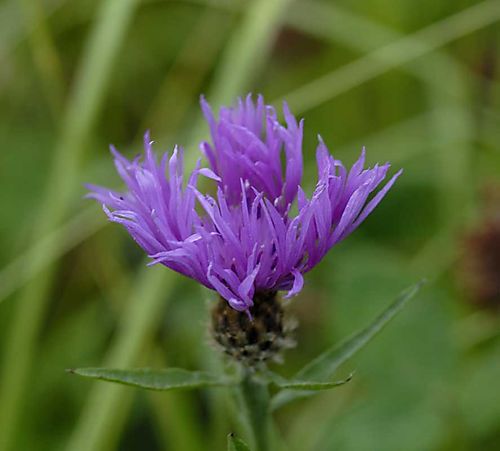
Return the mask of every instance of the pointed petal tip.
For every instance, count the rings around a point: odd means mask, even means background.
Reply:
[[[292,273],[294,277],[294,281],[292,287],[283,298],[288,299],[295,296],[302,290],[304,284],[304,280],[303,276],[298,269],[294,269],[293,268]]]
[[[214,120],[214,118],[212,109],[204,94],[201,94],[199,99],[200,105],[202,112],[206,119],[209,123],[210,125]]]
[[[118,156],[122,156],[113,144],[110,144],[109,147],[109,149],[112,154],[115,158]]]
[[[222,180],[221,178],[214,173],[211,169],[207,168],[200,168],[202,169],[198,169],[197,171],[199,174],[204,176],[217,182],[221,182]]]

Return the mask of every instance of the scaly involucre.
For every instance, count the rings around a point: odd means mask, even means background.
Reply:
[[[318,180],[312,196],[308,198],[300,186],[302,174],[302,120],[299,124],[284,104],[286,128],[279,123],[274,108],[265,105],[260,95],[255,105],[249,95],[245,100],[240,99],[235,108],[222,108],[217,121],[206,101],[202,99],[202,108],[210,126],[213,145],[203,142],[201,146],[211,168],[201,168],[199,160],[185,185],[183,181],[183,150],[177,147],[170,158],[166,152],[158,163],[148,133],[144,137],[144,157],[129,161],[112,148],[117,170],[129,190],[125,194],[90,185],[90,196],[101,202],[110,220],[122,224],[152,260],[151,264],[160,263],[218,292],[236,310],[249,312],[256,293],[285,290],[287,298],[297,294],[303,287],[303,275],[319,263],[329,249],[356,229],[383,198],[401,172],[396,173],[372,198],[367,200],[385,178],[390,164],[365,169],[365,151],[348,172],[341,162],[334,159],[321,139],[316,152]],[[198,191],[197,183],[199,174],[211,179],[217,184],[216,198]],[[297,214],[291,214],[291,206],[297,201]]]

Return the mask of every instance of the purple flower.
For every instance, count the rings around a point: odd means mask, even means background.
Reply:
[[[237,108],[221,108],[217,122],[210,107],[202,96],[201,103],[202,109],[210,128],[213,146],[204,141],[200,146],[212,169],[221,179],[221,185],[228,203],[235,204],[240,201],[240,181],[262,193],[283,213],[296,198],[302,174],[302,150],[303,120],[299,125],[285,103],[283,109],[287,127],[282,126],[278,121],[275,109],[271,106],[264,105],[263,97],[259,96],[255,105],[249,93],[245,100],[239,98]],[[282,152],[284,151],[285,175],[282,170]]]
[[[286,298],[295,295],[303,288],[303,275],[319,263],[329,249],[356,229],[383,198],[401,172],[396,173],[373,197],[369,198],[385,178],[390,164],[364,169],[365,151],[349,171],[330,155],[321,138],[317,150],[318,183],[309,199],[299,185],[302,174],[302,122],[298,123],[284,104],[284,112],[287,128],[277,122],[275,109],[265,106],[261,96],[254,105],[249,95],[234,108],[222,108],[217,122],[204,98],[201,106],[210,125],[213,145],[202,143],[201,147],[211,168],[201,168],[199,160],[187,183],[183,184],[182,149],[176,148],[170,158],[166,152],[159,163],[153,152],[149,134],[145,134],[144,157],[129,161],[112,148],[117,170],[129,189],[125,194],[90,185],[91,196],[101,202],[110,220],[122,224],[152,260],[151,264],[160,263],[218,292],[236,310],[249,311],[256,293],[286,290]],[[199,174],[217,182],[216,198],[198,191],[197,181]],[[296,214],[290,207],[297,200]],[[282,170],[282,151],[286,164]]]

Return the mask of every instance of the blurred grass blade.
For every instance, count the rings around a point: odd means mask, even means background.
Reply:
[[[216,72],[216,78],[211,90],[211,97],[219,104],[232,103],[234,95],[241,95],[241,80],[248,80],[248,78],[256,75],[266,60],[279,28],[280,23],[283,19],[283,13],[290,0],[259,0],[253,2],[252,6],[247,6],[245,22],[237,31],[225,51],[220,64]]]
[[[162,317],[162,312],[170,299],[168,295],[176,275],[161,268],[144,268],[138,276],[121,315],[119,319],[118,329],[104,359],[103,364],[108,367],[129,367],[135,365],[139,357],[146,347],[148,342],[154,335],[156,328]],[[108,449],[119,434],[120,428],[126,418],[128,410],[132,400],[133,392],[125,390],[123,386],[118,384],[112,385],[98,384],[93,386],[87,396],[78,421],[74,429],[71,437],[65,449],[71,451]]]
[[[190,110],[193,106],[193,99],[197,99],[209,72],[211,71],[230,34],[233,21],[216,9],[208,8],[195,23],[160,85],[156,97],[144,115],[138,128],[138,135],[134,141],[141,142],[144,130],[150,129],[157,140],[169,141],[189,124],[189,128],[192,126],[188,118]],[[186,167],[195,166],[196,152],[189,152],[190,160],[186,162]],[[169,117],[169,121],[165,121],[165,117]],[[209,34],[211,39],[206,39]],[[218,33],[212,33],[215,29]]]
[[[208,95],[208,99],[215,110],[221,105],[233,103],[235,97],[242,95],[248,90],[255,78],[261,71],[264,63],[268,57],[277,33],[284,18],[285,12],[290,0],[256,0],[245,7],[245,16],[241,24],[235,31],[223,52],[220,63],[216,69],[213,84]],[[190,143],[196,145],[203,136],[207,128],[205,121],[201,119],[192,129]]]
[[[364,83],[392,69],[412,61],[467,34],[494,23],[500,19],[500,9],[498,0],[488,0],[472,6],[458,13],[393,42],[374,51],[353,62],[331,72],[289,93],[285,97],[293,111],[298,114],[318,106],[332,98]]]
[[[74,197],[79,165],[109,83],[114,62],[134,10],[136,0],[108,0],[100,3],[95,25],[92,29],[75,79],[61,125],[61,134],[52,157],[52,164],[46,180],[47,186],[39,205],[38,215],[33,221],[34,226],[32,243],[36,243],[57,229],[64,218]],[[0,382],[1,389],[0,420],[0,451],[10,450],[24,403],[24,397],[29,391],[26,387],[30,372],[31,362],[35,352],[39,333],[48,303],[50,287],[55,274],[55,265],[52,265],[28,283],[17,300],[6,341],[6,347],[3,358],[6,363],[3,367]]]
[[[297,390],[319,391],[331,389],[345,384],[352,380],[353,374],[351,373],[346,379],[337,381],[329,382],[320,382],[300,380],[292,380],[275,384],[280,388],[283,389]]]
[[[250,451],[250,449],[248,445],[232,433],[228,435],[227,440],[227,447],[228,451]]]
[[[24,12],[26,29],[32,25],[32,30],[28,30],[29,40],[35,65],[37,69],[44,88],[48,103],[52,111],[53,116],[56,121],[58,120],[62,109],[65,84],[63,74],[62,64],[52,34],[47,18],[45,7],[41,0],[21,0],[20,3]]]
[[[384,58],[384,54],[380,54],[376,49],[401,39],[404,34],[387,27],[364,16],[356,14],[347,8],[323,1],[315,2],[295,2],[288,11],[286,18],[288,24],[312,36],[329,41],[335,45],[339,44],[367,54],[374,58]],[[441,48],[426,56],[426,60],[430,65],[415,61],[401,68],[429,85],[437,87],[441,92],[449,94],[459,99],[463,96],[466,89],[465,80],[468,75],[465,65],[461,64]],[[450,74],[446,79],[435,76],[436,72],[440,72]],[[388,60],[382,59],[381,64]]]
[[[314,380],[319,381],[331,377],[338,368],[355,354],[366,346],[388,323],[406,304],[420,289],[425,282],[421,281],[402,292],[391,305],[370,324],[366,327],[341,343],[332,347],[320,355],[308,364],[294,376],[293,380],[304,381]],[[308,396],[312,393],[308,391],[292,391],[284,390],[273,397],[271,404],[273,409],[278,408],[296,399]]]
[[[124,370],[118,369],[96,368],[81,368],[68,370],[69,373],[104,381],[117,383],[145,389],[163,391],[191,389],[209,387],[218,387],[232,385],[232,381],[211,374],[206,372],[196,371],[190,371],[183,369],[176,368],[160,369],[156,370],[147,368],[133,369]]]
[[[160,449],[171,449],[175,447],[175,451],[186,451],[201,450],[207,447],[206,429],[207,425],[196,420],[199,416],[199,394],[195,392],[187,393],[182,391],[176,392],[170,392],[168,397],[164,396],[162,392],[150,391],[147,394],[148,403],[153,421],[154,428],[157,431]],[[165,349],[157,343],[153,347],[150,358],[146,362],[157,368],[168,368]],[[214,392],[205,392],[204,396]]]
[[[106,219],[96,213],[97,208],[93,206],[86,208],[51,233],[33,244],[31,248],[17,257],[4,267],[0,269],[0,303],[36,275],[73,249],[103,227],[107,223]]]

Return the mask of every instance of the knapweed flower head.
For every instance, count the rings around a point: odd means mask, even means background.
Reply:
[[[183,150],[179,148],[158,158],[153,151],[149,134],[145,135],[143,156],[128,160],[112,148],[116,167],[128,190],[122,193],[90,185],[91,196],[102,203],[110,220],[122,224],[151,259],[151,264],[162,264],[197,281],[220,294],[234,310],[250,312],[257,294],[286,291],[286,298],[301,292],[304,282],[303,275],[315,267],[332,247],[356,229],[380,202],[401,172],[397,173],[380,189],[389,169],[389,163],[365,169],[365,150],[349,171],[339,160],[334,159],[320,137],[316,152],[318,179],[313,193],[309,196],[301,188],[303,122],[298,123],[284,103],[283,109],[286,125],[279,123],[274,107],[266,106],[261,96],[254,102],[250,95],[232,108],[221,108],[217,119],[205,99],[200,102],[210,128],[212,143],[203,142],[200,147],[210,167],[202,167],[200,159],[185,183],[183,175]],[[199,176],[213,180],[218,185],[214,197],[198,189]]]

